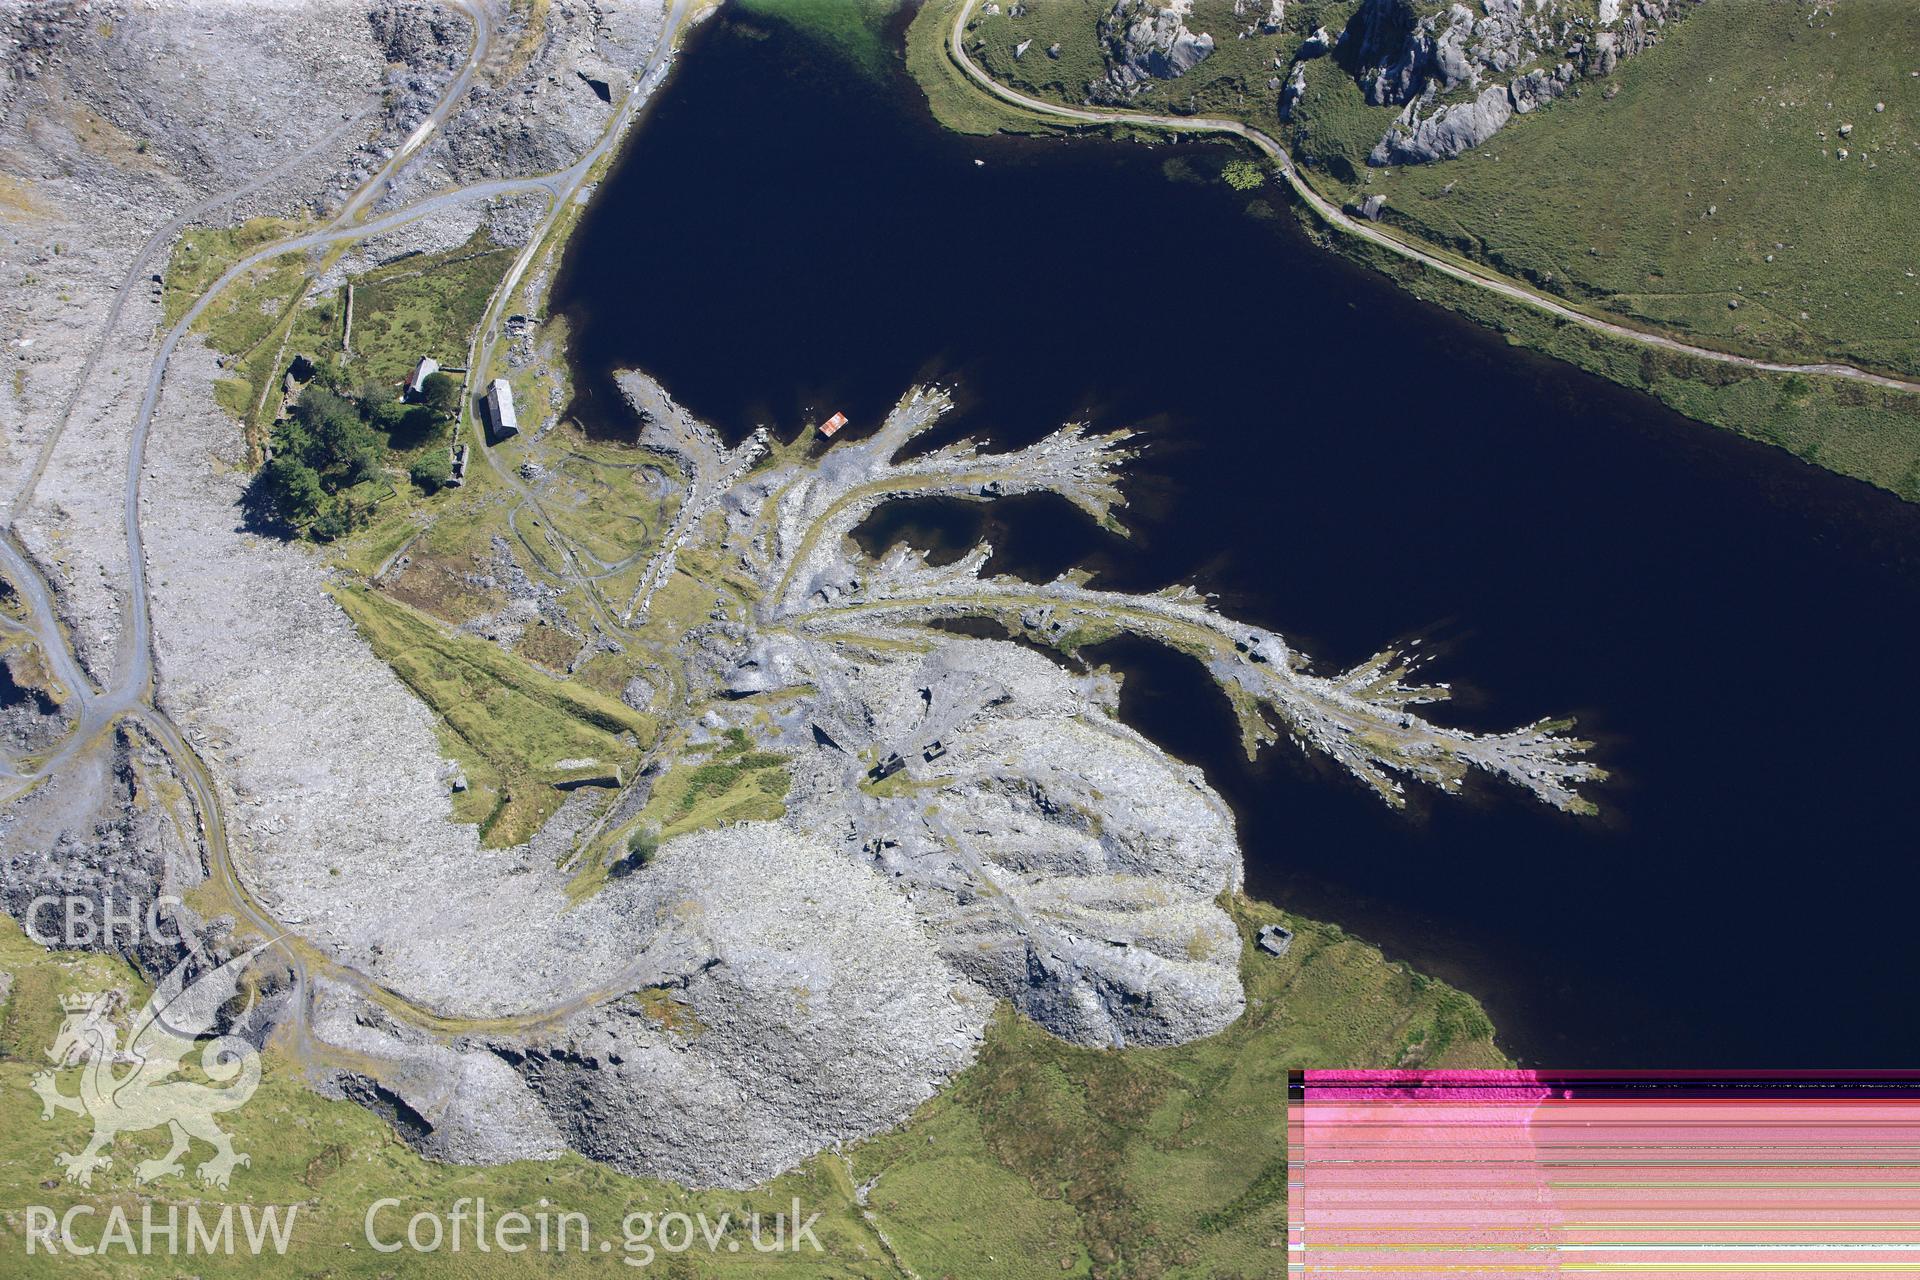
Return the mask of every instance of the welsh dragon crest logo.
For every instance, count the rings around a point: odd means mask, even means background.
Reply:
[[[94,1126],[91,1140],[80,1153],[56,1155],[68,1181],[87,1187],[95,1170],[111,1166],[110,1147],[118,1134],[168,1127],[172,1146],[163,1156],[138,1163],[135,1178],[141,1184],[184,1171],[181,1161],[195,1138],[213,1146],[215,1155],[196,1168],[201,1183],[226,1188],[234,1167],[250,1164],[214,1118],[246,1103],[258,1087],[261,1071],[258,1050],[237,1035],[211,1035],[220,1009],[237,994],[240,973],[267,944],[263,944],[191,979],[188,973],[198,957],[188,956],[165,977],[131,1022],[124,1048],[114,1019],[124,998],[119,991],[62,996],[63,1022],[48,1056],[57,1065],[32,1077],[31,1087],[43,1103],[42,1120],[62,1110],[90,1116]],[[182,1057],[201,1045],[200,1067],[214,1085],[178,1077]],[[58,1072],[79,1067],[78,1094],[70,1096],[59,1091]]]

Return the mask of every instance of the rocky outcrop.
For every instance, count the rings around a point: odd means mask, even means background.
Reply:
[[[1241,29],[1239,37],[1244,38],[1255,35],[1271,35],[1282,29],[1286,16],[1286,0],[1235,0],[1233,12],[1236,18],[1254,19]]]
[[[1306,92],[1306,75],[1304,63],[1295,63],[1285,86],[1281,91],[1279,102],[1279,116],[1284,121],[1292,119],[1296,108]]]
[[[511,5],[501,13],[494,35],[496,48],[518,50],[524,64],[509,84],[482,79],[471,87],[467,108],[454,115],[424,146],[383,207],[393,207],[454,181],[555,171],[566,167],[600,137],[648,60],[661,31],[665,5],[648,3],[554,5],[544,12]]]
[[[1564,63],[1551,72],[1540,67],[1514,79],[1508,87],[1513,113],[1526,114],[1565,93],[1572,80],[1571,65]]]
[[[1472,13],[1459,3],[1422,17],[1416,0],[1367,0],[1351,21],[1346,38],[1356,41],[1356,56],[1362,69],[1358,77],[1370,103],[1381,105],[1410,102],[1436,86],[1444,92],[1470,80],[1473,69],[1464,49],[1474,27]]]
[[[389,62],[420,68],[453,61],[462,50],[467,32],[466,24],[450,11],[415,0],[389,0],[369,10],[368,20],[375,43]]]
[[[190,948],[207,940],[206,922],[182,900],[206,880],[206,870],[194,834],[194,818],[167,759],[136,726],[124,725],[76,753],[69,766],[0,808],[0,909],[19,920],[37,942],[57,941],[70,948],[121,952],[138,958],[149,972],[165,972]]]
[[[1099,37],[1107,53],[1109,68],[1106,77],[1088,86],[1091,101],[1115,101],[1130,98],[1153,80],[1176,79],[1212,54],[1215,42],[1211,34],[1190,32],[1184,20],[1191,15],[1192,0],[1118,0],[1099,24]]]
[[[1423,118],[1420,114],[1420,102],[1409,103],[1394,126],[1369,155],[1370,164],[1421,163],[1450,158],[1487,141],[1505,125],[1514,113],[1508,89],[1491,85],[1470,102],[1440,106]]]
[[[1601,0],[1601,28],[1618,27],[1598,31],[1574,53],[1584,74],[1596,77],[1611,74],[1620,59],[1631,57],[1657,43],[1667,22],[1701,0],[1638,0],[1630,5],[1623,5],[1622,0]]]
[[[1177,764],[1110,715],[1116,688],[1101,678],[1076,677],[1037,653],[996,642],[960,640],[919,660],[870,667],[851,680],[876,747],[912,757],[913,796],[876,799],[844,784],[822,790],[822,827],[862,831],[861,858],[911,897],[948,963],[983,989],[1010,1002],[1059,1036],[1092,1045],[1177,1044],[1221,1030],[1242,1012],[1238,936],[1214,900],[1240,884],[1241,870],[1232,814],[1197,771]],[[849,725],[840,738],[860,742]]]
[[[1423,0],[1365,0],[1343,33],[1357,78],[1369,101],[1377,105],[1403,104],[1405,109],[1368,158],[1373,165],[1419,163],[1449,158],[1488,140],[1516,114],[1526,114],[1569,91],[1578,78],[1610,76],[1620,61],[1657,43],[1664,26],[1700,0],[1601,0],[1597,8],[1588,0],[1481,0],[1477,10],[1463,3],[1435,5]]]
[[[623,1170],[700,1186],[753,1184],[787,1169],[822,1148],[892,1126],[976,1054],[992,1001],[943,964],[907,899],[827,844],[760,822],[673,840],[628,885],[650,904],[624,922],[646,984],[536,1028],[442,1040],[420,1032],[337,983],[323,982],[314,1015],[320,1035],[379,1064],[376,1082],[342,1073],[330,1087],[386,1115],[412,1144],[436,1158],[471,1163],[550,1157],[570,1147]]]

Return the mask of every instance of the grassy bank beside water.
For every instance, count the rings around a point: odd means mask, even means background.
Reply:
[[[1180,79],[1153,83],[1129,103],[1137,111],[1228,117],[1262,129],[1288,147],[1315,188],[1337,204],[1383,194],[1385,224],[1436,254],[1489,267],[1592,313],[1735,354],[1795,363],[1837,360],[1909,377],[1920,371],[1920,178],[1920,65],[1908,66],[1920,41],[1920,10],[1896,4],[1806,8],[1764,0],[1727,0],[1700,6],[1612,76],[1511,124],[1484,147],[1442,164],[1380,169],[1364,159],[1398,109],[1368,105],[1350,76],[1330,58],[1309,62],[1308,92],[1292,122],[1280,122],[1270,81],[1316,25],[1340,30],[1357,0],[1294,5],[1281,32],[1238,39],[1232,4],[1197,0],[1189,26],[1216,33],[1216,53]],[[1680,355],[1588,330],[1427,270],[1328,228],[1301,211],[1325,244],[1528,346],[1652,394],[1691,418],[1784,448],[1815,464],[1920,500],[1920,396],[1812,375],[1777,375]],[[1105,65],[1095,27],[1107,7],[1092,0],[1069,1],[973,18],[968,51],[995,78],[1039,99],[1078,106]],[[927,0],[909,27],[907,63],[943,123],[977,132],[1000,105],[961,74],[944,47],[962,0]],[[1024,132],[1028,116],[1008,110],[998,127]]]

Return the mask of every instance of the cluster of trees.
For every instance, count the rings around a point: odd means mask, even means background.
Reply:
[[[390,450],[443,445],[448,424],[458,415],[460,392],[459,380],[440,372],[427,378],[418,403],[397,400],[390,385],[375,383],[351,391],[343,387],[335,371],[324,370],[304,388],[289,417],[276,425],[272,438],[273,457],[256,480],[254,497],[262,512],[284,525],[302,529],[323,541],[341,537],[368,522],[375,504],[370,500],[355,500],[353,487],[382,476]],[[446,482],[451,470],[443,448],[432,447],[412,469],[413,480],[429,493]]]

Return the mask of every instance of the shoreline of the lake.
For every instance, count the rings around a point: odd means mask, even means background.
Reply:
[[[913,382],[957,383],[953,431],[1014,448],[1072,419],[1143,428],[1148,454],[1129,471],[1125,542],[1016,499],[1003,510],[908,509],[875,518],[870,534],[924,545],[948,523],[957,543],[990,529],[998,568],[1042,579],[1083,564],[1121,590],[1194,582],[1333,665],[1350,665],[1392,638],[1425,636],[1463,722],[1482,726],[1577,711],[1616,781],[1599,791],[1600,820],[1540,820],[1495,797],[1439,800],[1409,819],[1277,752],[1254,768],[1209,734],[1204,691],[1174,665],[1131,683],[1129,721],[1180,758],[1200,763],[1240,816],[1251,893],[1342,924],[1484,999],[1509,1052],[1536,1063],[1732,1065],[1776,1052],[1761,1028],[1778,1000],[1813,1001],[1816,972],[1744,973],[1744,920],[1776,914],[1800,833],[1818,828],[1854,862],[1886,866],[1896,759],[1863,726],[1901,715],[1906,694],[1825,696],[1815,671],[1881,665],[1899,619],[1920,616],[1914,509],[1888,495],[1685,420],[1631,391],[1538,357],[1309,243],[1291,219],[1262,219],[1212,180],[1220,149],[954,136],[937,129],[911,81],[838,76],[782,51],[803,38],[769,22],[749,41],[721,19],[635,144],[648,173],[611,173],[581,232],[595,267],[555,293],[573,321],[588,425],[595,372],[631,362],[659,376],[691,409],[735,437],[765,422],[785,433],[838,408],[859,432]],[[1871,1063],[1899,1058],[1903,1037],[1829,1012],[1799,1051]],[[928,242],[958,244],[976,287],[960,297],[918,284]],[[1898,932],[1872,926],[1852,935],[1838,962],[1882,973],[1901,965]],[[690,250],[629,278],[622,244],[670,242]],[[1714,751],[1706,741],[1762,744],[1778,736],[1829,745],[1805,754]],[[1793,896],[1803,910],[1860,909],[1836,885],[1812,884]],[[696,220],[648,193],[692,183],[705,214]],[[1758,636],[1803,672],[1782,683]],[[1742,875],[1720,871],[1737,847]]]
[[[1920,472],[1870,456],[1876,438],[1909,432],[1920,413],[1920,392],[1908,372],[1696,343],[1689,330],[1609,318],[1608,310],[1535,278],[1508,274],[1496,263],[1415,231],[1375,221],[1354,201],[1341,204],[1335,175],[1299,165],[1284,144],[1246,119],[1196,115],[1188,132],[1179,118],[1140,111],[1092,112],[1056,94],[1024,91],[982,65],[955,55],[950,40],[963,26],[971,32],[989,14],[968,8],[976,0],[926,0],[912,17],[908,66],[943,124],[964,133],[996,126],[1026,133],[1079,128],[1142,141],[1208,137],[1238,145],[1278,166],[1272,182],[1289,188],[1287,204],[1300,226],[1322,247],[1535,353],[1571,364],[1629,389],[1647,392],[1693,421],[1784,449],[1812,465],[1920,501]]]

